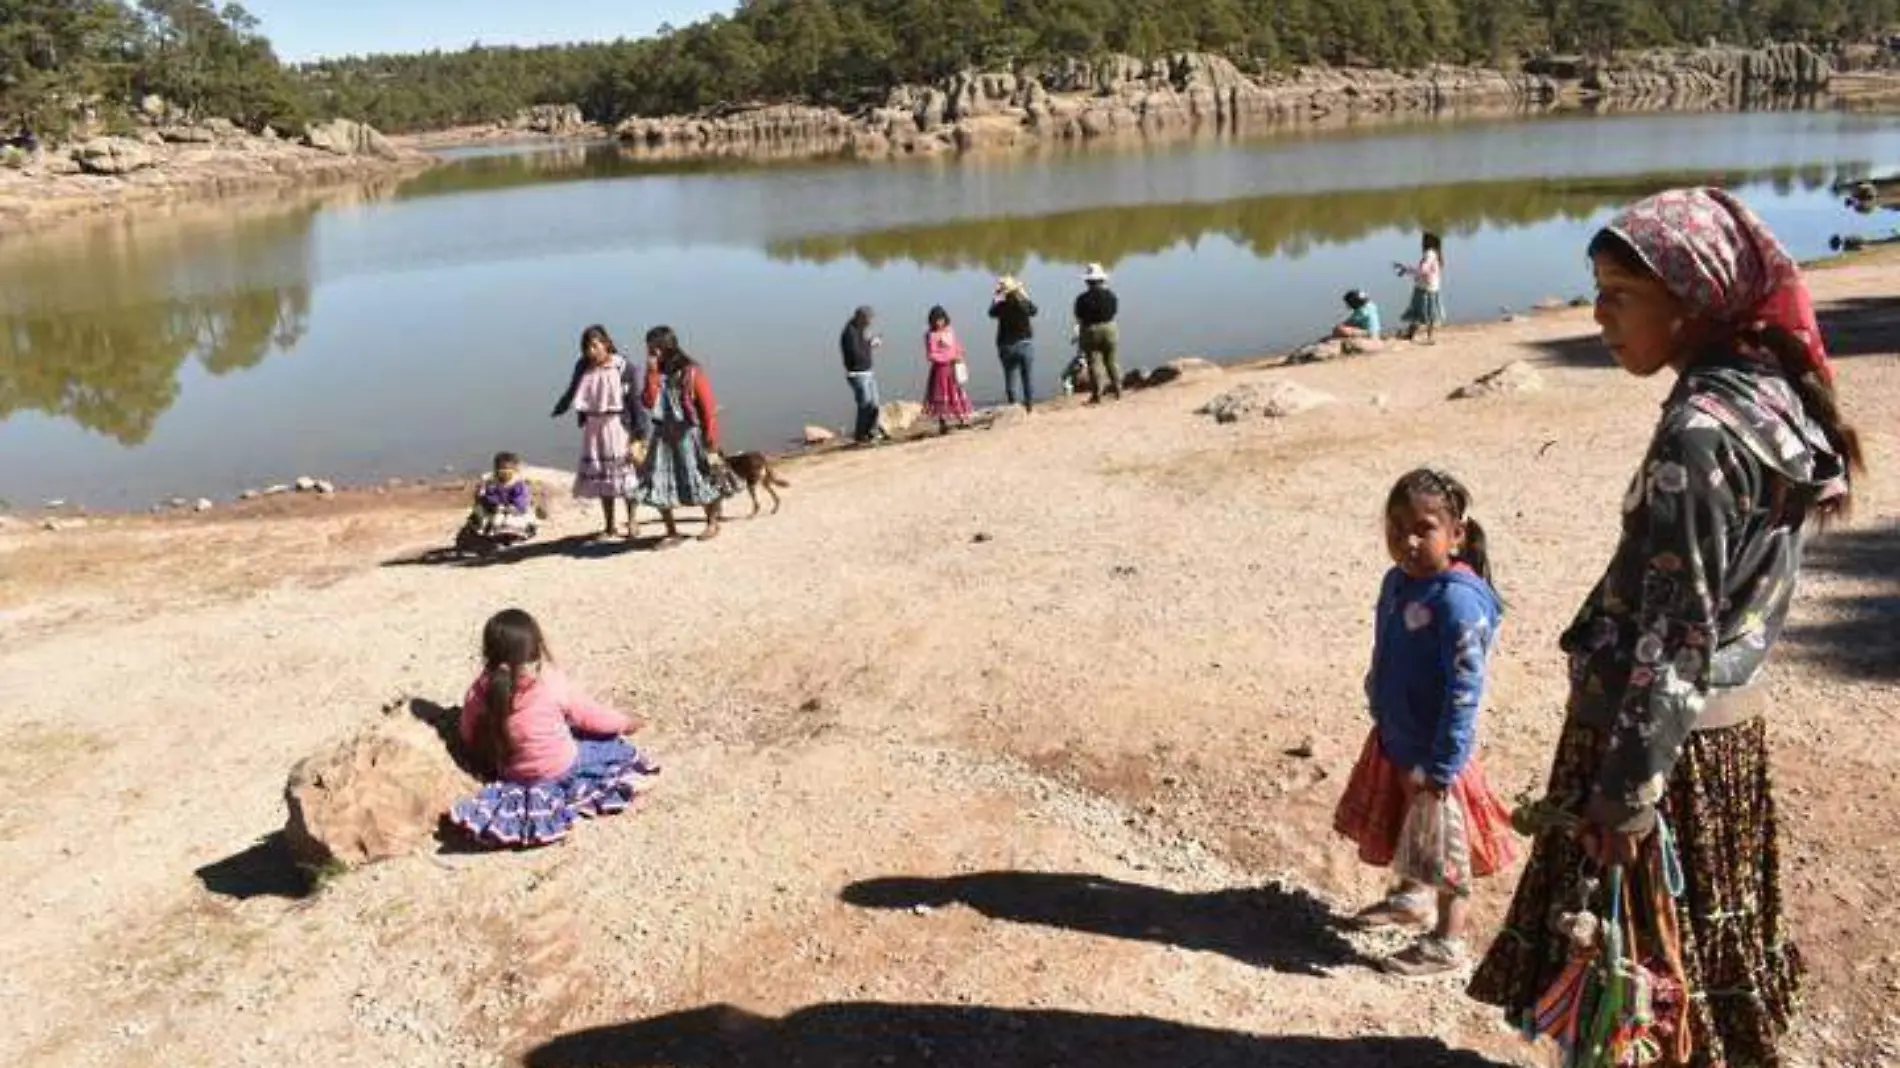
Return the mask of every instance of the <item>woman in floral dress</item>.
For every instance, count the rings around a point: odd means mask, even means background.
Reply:
[[[702,367],[683,350],[673,329],[660,325],[646,335],[648,357],[643,399],[650,414],[650,442],[641,475],[645,503],[661,512],[666,534],[665,545],[679,544],[674,512],[681,506],[703,507],[707,521],[699,539],[710,540],[719,535],[723,500],[735,491],[734,477],[721,459],[717,400]]]
[[[1849,505],[1849,474],[1861,464],[1858,438],[1837,409],[1830,365],[1805,286],[1794,260],[1750,210],[1720,189],[1665,192],[1628,208],[1596,236],[1589,249],[1598,287],[1597,319],[1619,366],[1642,378],[1667,368],[1679,376],[1622,506],[1622,539],[1605,573],[1560,641],[1570,660],[1571,690],[1546,797],[1577,818],[1576,827],[1541,830],[1501,934],[1474,975],[1469,992],[1522,1024],[1565,967],[1573,946],[1552,920],[1585,905],[1598,874],[1618,864],[1632,877],[1633,902],[1673,935],[1680,956],[1666,962],[1686,990],[1686,1025],[1670,1043],[1664,1063],[1731,1068],[1780,1066],[1778,1044],[1796,1006],[1803,967],[1782,915],[1777,822],[1759,677],[1788,613],[1808,534]],[[1663,856],[1672,839],[1685,876],[1679,898],[1663,891]]]

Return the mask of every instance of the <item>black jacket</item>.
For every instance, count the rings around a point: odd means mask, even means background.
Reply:
[[[1118,300],[1115,294],[1105,286],[1091,286],[1075,300],[1074,316],[1077,323],[1085,327],[1115,322],[1118,311]]]
[[[1037,306],[1023,293],[1013,293],[1001,299],[993,301],[989,309],[989,316],[997,321],[997,343],[1000,348],[1034,337],[1032,318],[1038,314]]]
[[[869,330],[861,326],[854,319],[847,323],[842,333],[840,341],[844,367],[847,373],[865,373],[873,370],[874,348]]]

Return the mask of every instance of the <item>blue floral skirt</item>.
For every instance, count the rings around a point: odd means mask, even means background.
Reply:
[[[1426,290],[1420,287],[1415,287],[1409,304],[1402,318],[1402,322],[1423,326],[1434,326],[1443,324],[1447,321],[1441,294],[1437,292]]]
[[[503,781],[491,783],[475,795],[453,805],[449,821],[479,841],[492,845],[518,847],[546,845],[564,839],[580,818],[614,814],[625,810],[647,787],[647,781],[661,770],[630,744],[618,739],[578,739],[578,756],[566,776],[550,782],[529,785]]]

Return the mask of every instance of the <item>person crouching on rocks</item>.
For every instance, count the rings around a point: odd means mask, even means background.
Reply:
[[[1084,274],[1085,291],[1077,297],[1073,309],[1081,354],[1087,358],[1091,380],[1091,404],[1099,404],[1105,387],[1119,400],[1123,397],[1118,359],[1119,329],[1117,324],[1118,298],[1108,286],[1109,276],[1100,264],[1089,264]]]
[[[1333,328],[1332,337],[1340,340],[1375,341],[1380,338],[1382,325],[1378,306],[1363,289],[1353,289],[1342,297],[1348,309],[1348,315]]]
[[[481,638],[482,672],[468,690],[459,720],[460,739],[496,780],[451,808],[449,821],[481,842],[502,846],[539,846],[562,840],[579,818],[622,812],[640,795],[659,768],[621,736],[639,730],[641,722],[598,703],[571,684],[555,666],[538,623],[525,611],[509,608],[488,619]]]

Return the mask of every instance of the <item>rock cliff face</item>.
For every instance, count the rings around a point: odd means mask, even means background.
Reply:
[[[1147,62],[1122,55],[1095,62],[1072,61],[1010,73],[964,72],[934,86],[897,86],[881,104],[855,114],[804,105],[772,105],[716,116],[631,119],[617,127],[618,138],[631,145],[668,155],[718,155],[735,153],[901,155],[1008,147],[1032,142],[1090,140],[1113,136],[1163,136],[1200,130],[1229,131],[1254,126],[1306,122],[1344,114],[1427,113],[1458,104],[1537,105],[1555,98],[1557,83],[1542,76],[1442,67],[1415,73],[1305,70],[1292,75],[1253,79],[1219,56],[1188,53]]]
[[[1734,48],[1637,53],[1602,62],[1557,58],[1531,63],[1521,72],[1439,66],[1415,72],[1311,68],[1285,74],[1250,76],[1221,56],[1188,52],[1150,61],[1123,56],[1026,66],[1015,72],[963,72],[935,85],[896,87],[881,104],[851,115],[831,108],[798,105],[763,106],[700,117],[634,118],[616,128],[617,137],[635,148],[670,156],[918,155],[1119,137],[1163,137],[1382,116],[1423,115],[1460,107],[1527,108],[1544,106],[1562,98],[1606,100],[1619,107],[1723,106],[1757,94],[1822,91],[1833,73],[1827,57],[1802,45],[1779,45],[1756,51]]]

